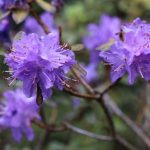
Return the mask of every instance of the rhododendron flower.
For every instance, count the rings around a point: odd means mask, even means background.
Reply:
[[[0,105],[0,128],[5,129],[11,129],[12,135],[15,140],[19,142],[21,140],[22,136],[22,134],[25,134],[28,140],[33,140],[34,136],[34,134],[31,125],[31,121],[34,119],[40,119],[40,116],[39,116],[37,111],[38,107],[36,104],[35,97],[27,98],[24,94],[21,89],[17,89],[14,91],[6,91],[4,94],[4,100]]]
[[[64,49],[59,43],[59,38],[57,34],[50,33],[50,34],[44,36],[40,36],[34,33],[27,35],[24,33],[21,38],[22,39],[14,41],[12,47],[12,51],[10,54],[6,55],[6,59],[5,59],[7,63],[12,69],[12,77],[19,80],[23,81],[23,90],[25,94],[29,97],[30,97],[35,93],[37,85],[40,87],[43,97],[48,98],[51,94],[51,88],[54,86],[61,90],[64,86],[65,84],[66,74],[70,69],[76,62],[74,58],[74,54],[71,50],[67,49]]]
[[[83,41],[85,46],[90,50],[90,56],[91,62],[98,63],[99,63],[100,58],[99,57],[99,51],[97,50],[96,49],[102,45],[110,41],[110,39],[115,38],[117,33],[120,32],[120,28],[121,22],[118,17],[111,17],[106,15],[102,15],[100,19],[99,24],[90,24],[88,25],[88,29],[89,35],[85,37]]]
[[[116,40],[113,46],[107,51],[100,52],[100,57],[106,62],[112,66],[111,69],[111,78],[114,83],[118,78],[119,78],[123,76],[125,72],[128,72],[129,76],[129,84],[133,84],[137,76],[139,75],[146,80],[150,80],[150,31],[150,24],[145,22],[145,21],[140,20],[140,18],[136,18],[132,23],[125,25],[121,27],[123,38]]]

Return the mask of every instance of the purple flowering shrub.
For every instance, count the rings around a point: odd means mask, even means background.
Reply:
[[[13,139],[19,143],[25,135],[28,141],[33,141],[33,148],[37,150],[48,149],[58,149],[46,147],[52,140],[61,141],[65,146],[59,149],[73,148],[68,144],[72,142],[72,136],[71,131],[100,141],[112,142],[115,146],[111,149],[121,149],[133,150],[145,148],[150,149],[150,140],[149,135],[122,111],[113,100],[116,96],[114,93],[120,94],[120,89],[128,96],[124,90],[128,85],[134,84],[138,76],[145,80],[138,83],[148,85],[144,82],[150,80],[150,23],[137,18],[128,23],[118,9],[119,17],[111,16],[101,13],[99,23],[90,23],[87,27],[87,33],[81,37],[82,39],[79,44],[68,43],[69,39],[65,39],[66,36],[63,29],[67,28],[67,33],[69,30],[69,26],[65,20],[61,23],[55,18],[61,17],[65,14],[63,11],[66,1],[60,0],[42,1],[44,0],[0,0],[1,17],[0,18],[0,41],[1,47],[0,51],[2,55],[0,74],[1,79],[0,82],[0,87],[6,84],[0,91],[4,93],[0,101],[0,133],[4,134],[7,130],[11,131]],[[129,127],[132,132],[136,135],[135,143],[125,134],[126,130],[125,125]],[[80,149],[86,140],[81,140],[76,138],[75,142],[81,142],[75,149]],[[84,7],[78,8],[74,7],[77,9],[78,15],[84,12]],[[34,127],[40,133],[34,141]],[[86,143],[86,150],[96,149],[102,146],[88,147]],[[52,132],[57,133],[62,132],[62,137],[53,136]],[[128,73],[128,83],[122,79]],[[123,121],[123,128],[119,123],[118,118]],[[103,113],[99,112],[99,105],[102,109]],[[114,88],[119,83],[119,90]],[[7,91],[8,85],[13,89]],[[119,96],[123,99],[128,99],[128,97]],[[71,125],[76,124],[84,129]],[[141,111],[138,118],[137,116],[136,121],[141,117]],[[119,130],[124,130],[125,135]],[[137,144],[140,139],[142,144]],[[59,15],[62,8],[62,13],[59,17]],[[0,144],[0,149],[4,149]],[[84,3],[90,3],[89,0]],[[111,82],[108,76],[110,74]],[[112,89],[113,93],[108,91]],[[86,101],[81,101],[82,98]],[[133,106],[127,106],[127,110],[129,107]],[[85,130],[86,127],[89,131]]]

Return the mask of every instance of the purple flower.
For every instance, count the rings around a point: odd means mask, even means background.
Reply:
[[[87,73],[86,78],[87,81],[90,82],[96,79],[97,79],[98,75],[97,70],[97,65],[94,63],[90,63],[90,64],[84,67]]]
[[[19,142],[21,140],[22,136],[22,134],[25,134],[28,140],[33,140],[34,136],[33,129],[32,131],[31,123],[32,119],[40,119],[40,117],[37,112],[38,106],[37,106],[35,101],[35,97],[27,98],[23,93],[21,89],[17,89],[14,91],[8,91],[4,93],[4,100],[0,105],[0,127],[4,129],[6,129],[10,128],[14,139]]]
[[[76,109],[80,107],[81,103],[80,99],[79,98],[75,98],[75,96],[72,100],[72,105],[74,109]]]
[[[99,24],[90,24],[88,25],[88,29],[89,35],[85,37],[83,41],[86,47],[90,50],[91,62],[98,63],[99,61],[99,56],[98,58],[99,52],[95,49],[102,45],[108,42],[111,38],[115,38],[117,33],[120,31],[120,26],[121,22],[120,22],[119,18],[115,17],[111,17],[106,15],[102,15],[100,20]]]
[[[128,72],[129,76],[129,84],[133,84],[137,76],[139,76],[139,75],[146,80],[150,80],[150,65],[149,61],[150,57],[150,24],[140,20],[140,18],[136,18],[132,23],[122,26],[121,31],[122,29],[122,36],[124,36],[120,39],[116,39],[115,44],[107,51],[100,52],[100,57],[106,62],[111,65],[111,78],[114,83],[118,78],[119,78],[123,76],[125,72]]]
[[[35,19],[36,18],[30,17],[28,17],[25,22],[24,28],[25,32],[30,33],[37,33],[39,35],[45,35],[45,33],[43,29],[42,28]],[[49,13],[44,13],[40,16],[42,21],[44,22],[51,32],[57,32],[55,33],[59,34],[58,30],[54,21],[54,15]]]
[[[6,60],[7,64],[11,67],[13,71],[12,73],[12,77],[19,80],[23,81],[23,90],[25,94],[29,97],[30,97],[35,93],[37,85],[38,84],[42,92],[43,97],[48,98],[51,94],[51,88],[54,86],[61,90],[64,86],[65,84],[66,74],[70,69],[76,62],[74,58],[74,53],[68,49],[64,49],[63,46],[59,45],[59,39],[58,35],[54,33],[49,33],[51,34],[43,36],[39,36],[36,34],[31,34],[27,35],[24,33],[21,38],[20,40],[14,41],[12,48],[12,52],[10,54],[6,55]]]
[[[9,35],[10,27],[10,22],[8,18],[6,18],[0,21],[0,39],[1,45],[2,43],[4,47],[5,46],[7,45],[8,46],[9,45],[11,40],[10,39],[10,33]]]
[[[100,52],[100,57],[106,62],[110,65],[111,65],[111,78],[112,82],[114,82],[118,79],[124,75],[127,69],[129,64],[128,65],[127,59],[131,58],[130,57],[130,53],[125,49],[119,49],[115,46],[112,46],[110,50],[108,51],[104,51]]]
[[[22,9],[27,9],[28,7],[27,0],[1,0],[0,2],[0,6],[4,9],[19,9],[17,8]]]
[[[4,4],[4,1],[2,0],[0,0],[0,6],[1,8]]]

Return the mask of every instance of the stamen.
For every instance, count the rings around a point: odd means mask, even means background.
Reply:
[[[14,78],[9,84],[10,87],[16,80],[16,78]]]
[[[140,74],[142,78],[144,78],[143,74],[141,70],[141,67],[138,67],[139,71]]]

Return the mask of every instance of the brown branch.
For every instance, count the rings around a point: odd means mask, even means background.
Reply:
[[[79,74],[78,76],[78,74],[74,68],[72,68],[72,71],[73,73],[76,77],[81,83],[85,88],[86,89],[88,93],[93,94],[95,94],[94,90],[93,90],[89,84],[87,84],[87,83],[82,77],[81,78]]]
[[[110,127],[112,134],[113,137],[115,138],[116,133],[114,124],[112,118],[111,114],[106,105],[105,104],[104,100],[103,99],[103,93],[100,93],[98,98],[95,99],[101,106],[102,107],[104,111]],[[73,72],[77,78],[82,84],[91,95],[95,95],[95,93],[91,86],[82,78],[78,75],[74,69],[72,69]],[[109,86],[107,90],[107,92],[109,88],[110,89],[112,86],[111,87]],[[104,93],[106,91],[105,89]]]
[[[31,3],[30,5],[30,11],[33,16],[39,24],[43,29],[46,34],[49,34],[50,32],[49,28],[47,26],[41,19],[37,14],[32,8]]]
[[[35,119],[32,121],[32,122],[37,125],[37,126],[50,132],[59,132],[67,130],[66,129],[66,127],[64,125],[60,127],[57,127],[57,128],[52,125],[52,126],[46,124]]]
[[[104,100],[101,96],[101,98],[96,101],[102,106],[100,107],[102,107],[105,114],[108,122],[111,129],[112,135],[115,139],[116,137],[116,130],[113,122],[112,115],[108,108],[107,109],[107,105],[106,105]]]
[[[113,113],[119,117],[128,127],[132,129],[133,132],[134,130],[134,132],[145,144],[145,146],[146,144],[149,149],[150,147],[150,138],[145,134],[143,130],[139,127],[127,116],[123,113],[117,105],[113,102],[109,96],[110,95],[105,95],[104,98],[106,102],[108,107],[110,108],[108,109],[111,109]]]
[[[116,86],[116,85],[120,80],[122,78],[119,78],[116,82],[109,84],[107,88],[105,89],[104,90],[101,94],[101,96],[102,96],[110,90],[115,86]]]
[[[108,88],[107,88],[101,93],[99,93],[99,97],[98,95],[96,99],[93,99],[97,101],[101,104],[101,105],[107,117],[107,119],[111,128],[111,130],[114,137],[116,133],[112,118],[111,116],[112,116],[109,109],[111,108],[112,112],[116,115],[122,120],[126,123],[126,125],[132,129],[136,134],[145,144],[149,149],[150,147],[150,138],[145,134],[143,130],[139,127],[128,117],[123,113],[120,109],[113,101],[109,99],[109,102],[107,97],[107,100],[105,96],[106,94],[104,93],[106,93],[114,86],[116,85],[114,84],[111,85],[109,85]],[[85,83],[83,84],[87,86],[83,86],[88,90],[88,92],[92,94],[93,97],[94,93],[93,91],[92,93],[91,87],[86,85],[87,83],[83,82]],[[75,96],[80,95],[80,93],[76,94],[73,95]],[[70,94],[72,94],[71,91]],[[79,75],[78,77],[80,78]],[[83,98],[84,98],[84,96],[82,97]],[[86,98],[87,98],[89,97],[85,97]],[[83,83],[82,81],[81,83]]]
[[[91,132],[78,128],[72,125],[67,122],[66,122],[63,124],[67,127],[66,128],[76,133],[83,135],[85,135],[92,138],[103,141],[113,141],[114,139],[110,136],[101,135],[95,134]]]
[[[88,137],[101,141],[112,141],[117,140],[117,142],[124,146],[126,148],[130,150],[139,150],[133,146],[120,136],[118,134],[114,140],[114,137],[110,136],[102,135],[95,134],[91,132],[78,128],[74,126],[67,122],[64,122],[62,126],[58,128],[55,128],[47,125],[43,123],[36,120],[34,120],[33,123],[34,123],[41,128],[42,128],[47,131],[52,132],[58,132],[65,131],[69,130],[75,133],[76,133],[87,136]]]
[[[96,96],[96,95],[82,94],[78,92],[70,90],[71,89],[65,88],[63,91],[77,97],[83,98],[89,100],[93,100],[99,98],[99,95]]]

